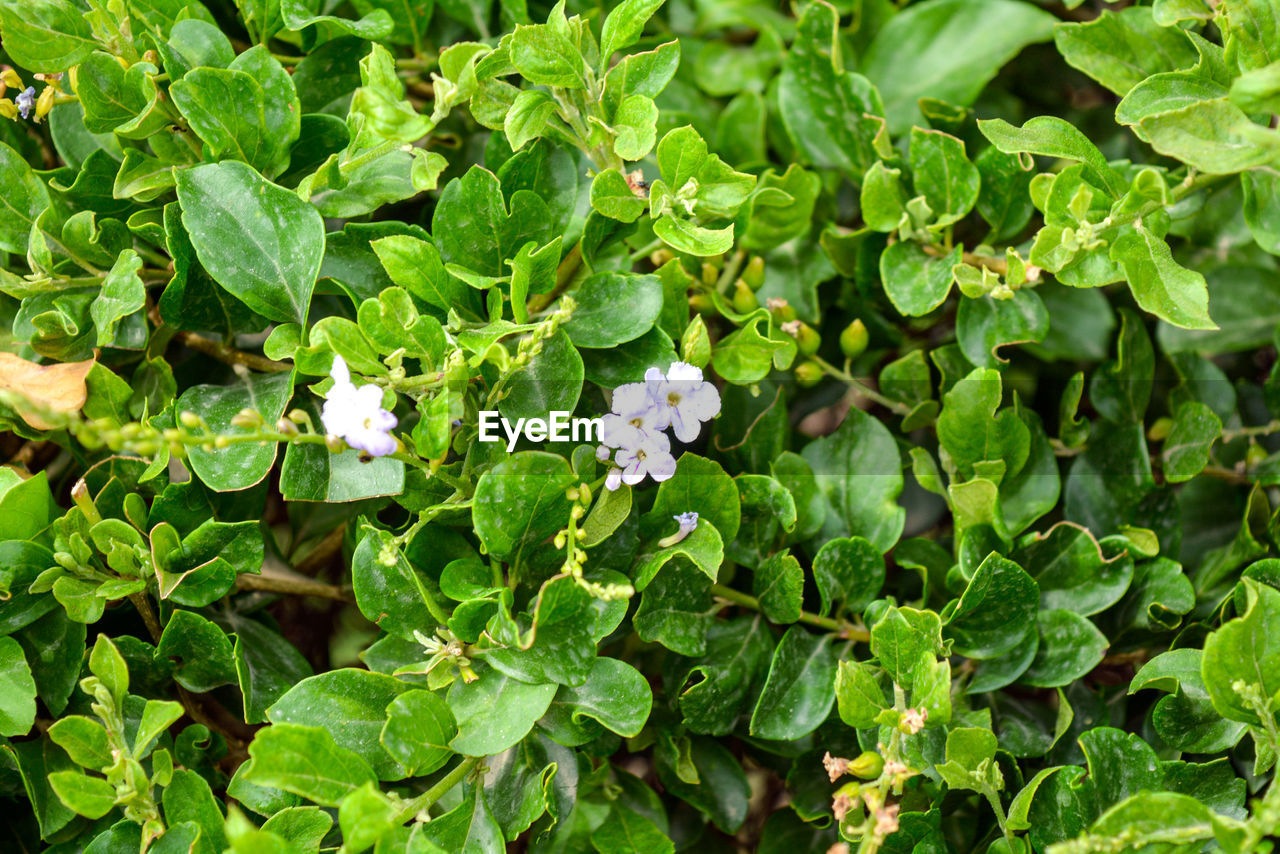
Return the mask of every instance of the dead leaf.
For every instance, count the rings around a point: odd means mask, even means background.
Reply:
[[[0,390],[16,392],[44,408],[63,413],[75,413],[84,405],[87,395],[86,378],[96,359],[47,365],[39,365],[9,353],[0,352]],[[37,412],[25,410],[19,407],[18,412],[31,427],[38,429],[49,429],[59,426],[41,417]]]

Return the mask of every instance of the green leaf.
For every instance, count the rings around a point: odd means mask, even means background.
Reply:
[[[62,803],[78,814],[94,820],[101,818],[113,809],[116,801],[115,787],[103,779],[89,776],[79,771],[57,771],[50,774],[48,778],[49,785]]]
[[[813,441],[803,449],[802,456],[812,467],[819,489],[828,504],[821,535],[826,539],[851,536],[863,537],[882,553],[893,547],[900,536],[905,522],[905,510],[896,503],[903,485],[901,459],[892,436],[882,422],[854,407],[832,435]]]
[[[615,852],[619,854],[674,854],[674,844],[650,819],[623,806],[616,806],[607,820],[591,834],[591,842],[597,851]]]
[[[540,137],[548,121],[555,112],[556,104],[550,95],[543,90],[529,89],[522,90],[513,103],[504,121],[504,131],[513,150],[519,150],[528,142]]]
[[[239,384],[228,386],[199,385],[188,388],[177,401],[178,412],[190,411],[200,415],[215,433],[229,434],[234,431],[230,421],[245,408],[260,412],[265,423],[273,424],[283,415],[293,390],[293,377],[291,373],[249,374]],[[202,447],[190,447],[188,459],[195,474],[206,485],[218,492],[246,489],[262,481],[271,469],[276,458],[277,450],[274,442],[263,446],[249,441],[205,451]]]
[[[90,27],[81,9],[66,0],[3,0],[0,4],[0,26],[8,55],[19,65],[32,71],[47,73],[62,72],[77,64],[91,52],[95,46]]]
[[[366,617],[390,633],[408,640],[413,639],[415,630],[425,630],[436,623],[430,605],[432,595],[418,571],[406,559],[389,532],[373,529],[364,535],[352,556],[352,586],[357,605]]]
[[[1123,179],[1109,164],[1097,147],[1076,127],[1060,118],[1052,116],[1041,116],[1029,120],[1020,127],[1015,127],[1001,119],[979,120],[978,128],[999,151],[1009,154],[1028,154],[1067,159],[1082,163],[1104,187],[1116,196],[1122,195],[1128,189]]]
[[[532,241],[539,246],[545,246],[553,237],[554,220],[545,201],[533,191],[521,189],[512,192],[509,199],[504,199],[503,189],[496,175],[475,165],[461,177],[451,180],[442,192],[432,220],[435,242],[444,261],[484,276],[499,277],[506,275],[506,264],[526,242]]]
[[[1223,717],[1255,725],[1261,725],[1262,714],[1275,715],[1269,703],[1280,688],[1280,590],[1244,578],[1247,607],[1242,615],[1225,623],[1205,639],[1201,671],[1203,680],[1214,706]]]
[[[179,171],[177,194],[182,208],[182,220],[202,265],[223,288],[269,319],[304,324],[324,249],[324,229],[320,214],[294,194],[263,179],[253,168],[238,162],[221,162]]]
[[[1044,610],[1039,612],[1037,619],[1040,638],[1035,657],[1029,667],[1019,678],[1021,682],[1043,688],[1065,686],[1088,673],[1103,660],[1108,644],[1106,636],[1086,618],[1072,610]]]
[[[798,561],[792,556],[783,551],[767,558],[755,572],[753,579],[753,592],[760,604],[761,611],[770,621],[781,624],[794,623],[799,619],[803,609],[804,572]]]
[[[1192,44],[1177,27],[1162,26],[1156,23],[1148,9],[1130,8],[1115,12],[1106,9],[1099,17],[1086,23],[1063,23],[1054,28],[1055,45],[1066,61],[1122,97],[1145,79],[1158,73],[1172,71],[1194,65],[1198,57]]]
[[[557,687],[554,683],[530,684],[517,681],[493,669],[485,669],[475,681],[456,680],[450,688],[447,701],[457,722],[458,733],[449,744],[453,750],[467,756],[483,756],[499,753],[522,740],[547,710],[557,692]]]
[[[612,658],[600,657],[594,660],[589,678],[580,686],[560,686],[548,711],[547,725],[553,734],[567,726],[569,730],[581,730],[584,719],[593,720],[614,733],[629,738],[639,734],[648,718],[652,703],[652,691],[641,673],[629,664]]]
[[[1255,242],[1272,255],[1280,255],[1280,170],[1273,168],[1259,168],[1242,173],[1241,180],[1244,198],[1244,217]],[[1220,311],[1220,325],[1225,323]],[[1213,282],[1211,278],[1210,283],[1211,293]]]
[[[437,308],[446,311],[460,304],[466,305],[468,288],[446,272],[439,252],[432,243],[407,235],[391,235],[372,241],[370,245],[390,279],[416,297]]]
[[[766,681],[751,717],[750,732],[757,737],[775,740],[793,740],[812,732],[827,718],[835,702],[834,681],[836,674],[836,660],[830,645],[831,635],[812,635],[801,626],[793,626],[787,630],[775,651]]]
[[[643,640],[659,643],[674,652],[691,656],[701,656],[707,649],[708,631],[714,624],[710,591],[713,582],[699,566],[683,555],[674,555],[663,563],[661,568],[645,587],[632,623]]]
[[[338,745],[328,731],[321,727],[281,722],[260,730],[249,745],[249,753],[252,763],[244,779],[258,785],[276,788],[299,795],[323,806],[337,806],[345,797],[365,784],[376,784],[377,778],[372,768],[357,754]]]
[[[0,250],[17,253],[25,253],[34,221],[50,204],[48,191],[23,157],[7,144],[0,142],[0,179],[6,189],[4,197],[5,215],[0,220]],[[8,7],[0,4],[0,22],[5,21]]]
[[[550,24],[517,26],[510,40],[511,62],[525,79],[534,84],[572,89],[581,89],[585,87],[586,61],[576,46],[557,28]],[[562,20],[564,11],[559,11]]]
[[[591,207],[604,216],[626,223],[634,222],[645,211],[646,201],[636,194],[621,172],[613,167],[599,172],[592,181],[590,195]]]
[[[0,637],[0,734],[7,737],[26,735],[34,724],[36,711],[36,684],[21,645],[12,637]]]
[[[175,610],[167,622],[155,652],[157,659],[163,658],[174,659],[174,679],[188,690],[202,694],[222,685],[236,683],[236,675],[232,644],[223,630],[195,612],[184,610]]]
[[[1132,293],[1139,306],[1173,325],[1189,329],[1217,329],[1208,312],[1208,293],[1204,276],[1179,265],[1173,258],[1171,250],[1163,238],[1148,228],[1141,228],[1118,237],[1111,247],[1110,258],[1122,265]]]
[[[442,767],[454,753],[448,744],[457,735],[457,726],[452,712],[443,698],[426,690],[411,690],[397,695],[386,708],[386,717],[379,738],[384,749],[401,764],[407,776],[425,776]]]
[[[663,4],[664,0],[625,0],[610,11],[606,17],[602,28],[600,44],[600,58],[602,63],[607,63],[614,53],[630,46],[638,40],[645,24]]]
[[[1147,116],[1138,125],[1156,151],[1182,161],[1202,172],[1210,174],[1231,174],[1272,163],[1280,153],[1280,141],[1250,120],[1244,112],[1225,98],[1197,102],[1178,109]]]
[[[1033,568],[1040,595],[1041,607],[1047,609],[1067,609],[1086,616],[1104,611],[1123,597],[1134,577],[1133,558],[1121,553],[1104,554],[1102,547],[1087,529],[1065,522],[1056,525],[1044,534],[1036,534],[1025,539],[1014,556],[1020,565]]]
[[[567,523],[570,503],[563,493],[577,482],[564,458],[544,452],[528,451],[507,457],[481,476],[476,485],[473,514],[476,533],[491,555],[518,565],[527,552],[537,547]]]
[[[737,536],[741,522],[741,504],[737,486],[720,464],[692,453],[685,453],[679,459],[675,476],[660,484],[652,509],[645,517],[668,527],[672,517],[691,511],[699,514],[699,528],[708,523],[717,529],[723,542],[730,542]]]
[[[90,672],[100,680],[105,688],[109,691],[117,707],[122,708],[128,691],[130,679],[129,668],[114,642],[104,634],[99,634],[90,652],[88,664]]]
[[[196,67],[170,88],[175,103],[189,122],[193,131],[204,141],[213,160],[233,159],[246,163],[264,175],[273,177],[285,171],[289,164],[291,147],[300,135],[301,106],[291,77],[263,46],[259,45],[241,54],[226,68]]]
[[[992,658],[1007,652],[1020,642],[1035,619],[1040,597],[1036,583],[1019,565],[992,552],[980,564],[947,620],[947,635],[954,640],[956,651],[970,658]]]
[[[80,766],[95,770],[102,770],[113,764],[107,732],[99,722],[81,715],[69,715],[55,722],[49,729],[49,735],[52,740],[66,751],[68,756]]]
[[[1186,401],[1178,405],[1174,415],[1173,426],[1162,447],[1163,469],[1166,479],[1170,482],[1182,482],[1190,479],[1200,473],[1208,462],[1212,445],[1221,436],[1222,422],[1214,411],[1200,401]]]
[[[116,345],[118,323],[124,318],[143,308],[146,298],[145,288],[137,272],[144,266],[140,257],[131,249],[125,249],[117,258],[104,279],[99,293],[90,306],[90,313],[97,331],[97,347]]]
[[[925,95],[959,106],[971,105],[998,70],[1028,45],[1048,40],[1053,33],[1054,17],[1032,5],[1003,0],[928,0],[905,9],[879,29],[862,59],[861,70],[881,90],[891,133],[899,134],[914,124],[924,123],[916,102]],[[987,25],[992,21],[1002,22],[997,29]]]
[[[266,714],[273,725],[283,723],[323,728],[333,737],[334,743],[360,757],[382,779],[398,779],[405,772],[383,747],[380,740],[389,704],[408,689],[408,685],[388,675],[352,668],[343,668],[312,676],[296,684],[271,705]]]
[[[608,348],[637,338],[652,328],[662,309],[663,290],[660,278],[655,275],[636,275],[602,272],[590,276],[582,282],[575,294],[578,307],[564,329],[577,347]]]
[[[865,663],[856,661],[840,661],[836,675],[835,690],[839,715],[842,721],[849,726],[859,729],[875,726],[876,719],[889,704],[871,666]]]
[[[880,257],[880,274],[885,292],[897,310],[905,316],[923,316],[937,308],[948,298],[954,279],[952,269],[961,259],[960,247],[941,257],[929,254],[917,242],[901,241],[890,246]]]
[[[964,142],[943,132],[912,128],[910,143],[910,161],[915,190],[922,194],[936,217],[935,226],[947,225],[961,220],[976,204],[980,183],[980,176],[977,168],[966,155]]]
[[[840,603],[840,611],[860,612],[878,596],[885,579],[884,557],[868,540],[858,536],[848,538],[838,538],[827,541],[813,558],[812,569],[821,602],[820,614],[828,614],[833,603]]]
[[[840,169],[852,180],[860,182],[863,174],[877,159],[877,137],[884,131],[879,93],[864,76],[845,69],[836,33],[839,21],[837,11],[827,3],[814,3],[806,7],[797,24],[796,38],[788,54],[778,81],[778,105],[792,142],[807,162],[819,167]]]

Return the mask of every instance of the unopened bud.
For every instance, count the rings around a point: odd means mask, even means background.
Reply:
[[[788,322],[796,319],[796,311],[785,299],[771,297],[766,299],[766,305],[775,319],[781,323]]]
[[[748,286],[757,291],[764,283],[764,271],[765,267],[764,260],[761,256],[756,255],[751,258],[744,269],[742,274],[742,278]]]
[[[869,336],[865,325],[861,319],[856,319],[842,331],[839,341],[841,349],[847,359],[854,359],[861,355],[867,348]]]
[[[242,429],[253,429],[261,426],[263,422],[262,415],[255,410],[249,408],[245,408],[238,412],[230,421],[231,426]]]
[[[36,101],[35,114],[36,122],[45,118],[53,108],[57,91],[56,87],[47,84]]]
[[[1156,442],[1165,440],[1172,431],[1173,423],[1172,419],[1167,417],[1163,417],[1158,419],[1148,428],[1147,435],[1148,440]]]
[[[287,436],[296,436],[300,432],[295,424],[287,418],[280,418],[276,424],[276,428],[277,432],[285,434]]]
[[[660,267],[671,261],[675,257],[672,251],[664,247],[654,251],[650,256],[649,261],[656,267]]]
[[[821,344],[821,337],[819,333],[807,324],[800,322],[800,326],[796,335],[797,345],[799,354],[806,357],[816,354]]]
[[[1257,466],[1267,459],[1268,454],[1265,448],[1261,444],[1254,443],[1249,446],[1246,455],[1246,462],[1247,466],[1252,467]]]
[[[691,295],[688,300],[690,308],[701,315],[709,315],[715,311],[714,304],[708,295],[699,293]]]
[[[807,361],[799,364],[795,367],[794,372],[797,382],[801,387],[806,388],[814,386],[822,380],[824,373],[822,369],[817,363],[811,361]]]
[[[759,304],[754,292],[742,279],[737,279],[731,301],[734,309],[740,313],[745,314],[755,310]]]
[[[194,429],[198,428],[202,425],[203,421],[198,415],[190,411],[183,411],[178,415],[178,420],[181,425],[189,429]]]
[[[709,262],[703,262],[701,269],[701,278],[703,283],[710,286],[715,284],[719,275],[719,269]]]

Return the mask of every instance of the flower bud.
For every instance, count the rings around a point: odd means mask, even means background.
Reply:
[[[883,756],[873,751],[866,751],[848,764],[848,771],[858,777],[869,780],[879,777],[884,765]]]
[[[764,284],[764,259],[760,256],[756,255],[751,258],[744,269],[742,274],[742,278],[745,282],[753,291],[758,289]]]
[[[198,415],[190,411],[183,411],[178,415],[178,420],[181,425],[189,429],[194,429],[198,428],[202,425],[203,421]]]
[[[261,414],[250,408],[246,408],[239,411],[230,421],[231,426],[243,429],[253,429],[261,426],[263,422]]]
[[[788,322],[796,319],[797,315],[795,309],[784,299],[771,297],[766,299],[766,305],[777,322],[782,323]]]
[[[711,356],[711,344],[708,331],[701,315],[697,315],[687,326],[681,338],[681,352],[682,360],[698,368],[703,368],[709,363]]]
[[[650,255],[649,259],[651,264],[656,267],[660,267],[671,261],[675,257],[673,251],[664,247],[656,250]]]
[[[55,103],[55,98],[57,94],[57,89],[53,86],[46,86],[41,93],[36,102],[35,112],[37,121],[44,119],[52,109]]]
[[[699,293],[691,295],[688,300],[690,308],[700,315],[706,315],[715,312],[714,304],[708,295]]]
[[[1265,461],[1268,456],[1266,449],[1260,444],[1254,443],[1250,445],[1246,454],[1246,463],[1250,468],[1258,465]]]
[[[701,269],[701,279],[703,283],[710,286],[715,284],[719,275],[719,269],[709,262],[703,262]]]
[[[738,279],[735,285],[733,296],[731,301],[734,309],[739,312],[745,314],[755,310],[759,304],[754,292],[742,279]]]
[[[845,356],[850,359],[854,359],[861,355],[867,348],[869,337],[866,327],[861,319],[856,319],[842,331],[839,341],[841,349]]]
[[[333,434],[327,434],[325,437],[325,446],[330,452],[336,454],[341,453],[348,447],[343,439]]]
[[[824,373],[822,369],[817,363],[810,361],[800,363],[796,366],[794,371],[797,383],[804,388],[808,388],[813,386],[820,382]]]
[[[798,350],[799,354],[806,357],[815,355],[820,347],[821,343],[821,337],[819,333],[807,324],[801,322],[796,337]]]
[[[1148,441],[1162,441],[1168,437],[1171,432],[1173,425],[1172,419],[1167,417],[1158,418],[1148,429],[1147,434]]]

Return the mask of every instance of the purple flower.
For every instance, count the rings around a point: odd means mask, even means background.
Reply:
[[[30,111],[35,107],[35,91],[34,87],[28,87],[18,95],[14,101],[24,120],[30,118]]]

